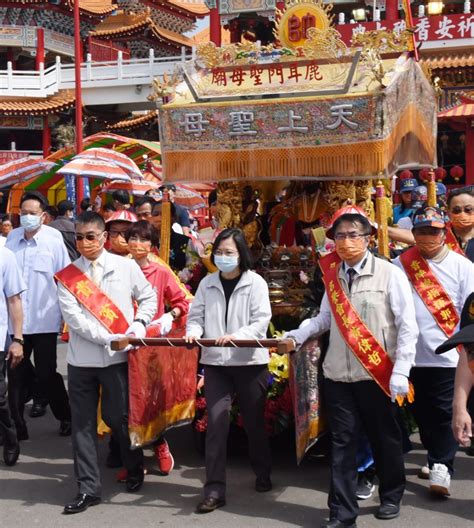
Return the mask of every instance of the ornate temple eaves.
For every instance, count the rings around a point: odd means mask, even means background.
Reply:
[[[81,13],[93,17],[103,17],[112,13],[117,7],[113,0],[79,0]],[[8,7],[9,6],[13,7],[19,5],[23,6],[34,5],[39,6],[44,5],[45,9],[54,5],[46,0],[1,0],[1,4]],[[54,4],[69,10],[67,11],[72,11],[74,7],[74,0],[61,0],[56,4]]]
[[[73,90],[63,90],[54,95],[46,98],[24,98],[20,97],[14,98],[0,98],[0,115],[7,116],[46,116],[52,114],[57,114],[73,107],[75,103],[75,96]]]
[[[128,130],[132,130],[138,128],[142,126],[150,125],[157,122],[158,116],[158,110],[153,110],[143,115],[135,116],[131,118],[121,120],[115,123],[109,124],[106,126],[106,130],[115,132]]]

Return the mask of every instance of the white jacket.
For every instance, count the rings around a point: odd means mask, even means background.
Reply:
[[[237,339],[261,339],[266,338],[266,333],[271,317],[271,310],[268,287],[264,279],[253,271],[246,271],[242,275],[229,300],[227,320],[227,326],[225,322],[226,305],[225,296],[218,272],[206,276],[200,283],[190,310],[187,321],[186,334],[199,338],[217,338],[223,335],[232,334]],[[267,364],[269,360],[268,350],[260,348],[202,347],[201,363],[209,365],[235,366]]]
[[[128,360],[126,352],[117,352],[111,357],[106,343],[110,332],[84,307],[77,300],[62,284],[58,284],[58,290],[59,302],[64,321],[69,326],[69,338],[67,360],[68,364],[80,367],[106,367],[110,365],[124,362]],[[157,304],[157,295],[139,267],[133,260],[104,251],[98,260],[102,268],[102,276],[99,287],[114,303],[121,311],[127,320],[131,324],[134,319],[141,319],[147,324],[151,321],[156,312]],[[87,274],[90,262],[82,257],[73,262],[79,269]],[[134,300],[139,307],[134,315]]]

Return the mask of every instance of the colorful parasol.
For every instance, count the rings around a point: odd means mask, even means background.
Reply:
[[[142,179],[142,174],[140,170],[133,160],[121,153],[111,149],[99,148],[91,148],[80,153],[73,158],[74,160],[81,159],[88,159],[105,161],[121,168],[132,178]]]
[[[0,187],[4,187],[31,179],[51,170],[56,166],[56,163],[43,159],[21,158],[7,163],[0,166]]]
[[[174,193],[174,202],[188,209],[194,210],[204,208],[207,206],[206,201],[201,194],[189,186],[181,184],[175,184],[176,190]]]
[[[118,190],[123,190],[127,191],[133,195],[140,196],[144,195],[147,191],[158,188],[160,185],[152,181],[147,181],[143,180],[141,181],[133,180],[128,182],[124,181],[112,181],[104,185],[101,192],[110,194]]]
[[[85,159],[75,158],[57,171],[57,175],[74,175],[80,177],[84,177],[107,180],[119,180],[130,181],[131,179],[124,169],[109,162],[95,159]]]

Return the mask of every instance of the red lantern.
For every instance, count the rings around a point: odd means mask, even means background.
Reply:
[[[447,171],[442,167],[439,167],[434,170],[435,176],[436,181],[441,182],[445,179],[447,175]]]
[[[402,171],[399,176],[399,179],[403,180],[407,179],[411,179],[415,177],[414,176],[412,172],[410,170],[406,169]]]
[[[431,169],[425,168],[424,168],[419,171],[419,177],[422,182],[429,182],[430,180]]]
[[[459,182],[460,178],[464,175],[464,171],[462,167],[458,165],[454,165],[450,170],[450,176],[457,182]]]

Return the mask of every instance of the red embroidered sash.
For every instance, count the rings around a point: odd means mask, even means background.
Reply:
[[[368,328],[350,302],[348,297],[341,285],[338,274],[340,264],[333,266],[325,266],[325,272],[323,272],[323,278],[332,314],[339,330],[346,344],[366,370],[386,394],[390,397],[389,383],[393,368],[393,362],[382,346]]]
[[[458,241],[452,230],[452,228],[449,223],[447,226],[445,243],[449,248],[450,249],[463,256],[466,256],[464,251],[463,250],[460,246]]]
[[[112,334],[124,334],[130,325],[121,311],[106,294],[101,291],[95,283],[76,266],[71,264],[55,275],[55,279],[63,285],[78,301],[80,305],[84,307]]]
[[[407,276],[415,290],[420,297],[438,325],[449,338],[452,335],[459,321],[459,316],[455,307],[451,299],[429,266],[428,262],[423,257],[415,245],[400,256],[400,260]]]
[[[334,251],[324,256],[319,259],[319,265],[321,270],[324,276],[330,269],[336,268],[341,261],[341,259],[338,255],[336,251]]]

